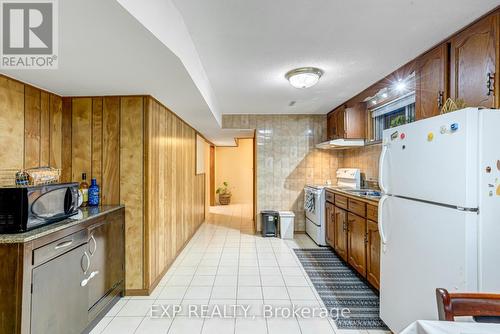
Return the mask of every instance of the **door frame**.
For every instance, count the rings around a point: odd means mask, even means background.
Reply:
[[[210,161],[209,180],[210,202],[210,206],[214,206],[215,204],[215,147],[212,143],[212,145],[210,145],[210,158],[209,156]]]
[[[257,173],[256,175],[257,167],[257,161],[256,157],[257,153],[256,136],[256,130],[254,130],[253,141],[253,213],[254,229],[254,233],[256,233],[257,229],[257,205],[256,207],[257,201]]]

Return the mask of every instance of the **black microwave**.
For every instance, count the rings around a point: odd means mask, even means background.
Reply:
[[[20,187],[4,187],[0,188],[0,233],[15,233],[24,232],[48,224],[63,220],[77,213],[79,196],[78,187],[78,183],[64,183],[47,185]]]

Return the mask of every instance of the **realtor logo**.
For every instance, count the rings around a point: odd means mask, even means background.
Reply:
[[[32,0],[28,1],[0,0],[1,15],[2,20],[1,29],[1,60],[0,67],[14,69],[53,69],[57,68],[58,37],[57,24],[57,5],[56,0]]]

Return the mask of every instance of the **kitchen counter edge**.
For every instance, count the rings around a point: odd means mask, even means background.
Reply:
[[[368,198],[364,196],[361,196],[353,194],[349,192],[343,191],[343,190],[332,187],[326,187],[325,189],[330,192],[339,194],[343,196],[345,196],[352,199],[359,200],[372,205],[378,206],[379,200],[379,199],[372,198]]]
[[[64,229],[85,223],[87,221],[103,216],[126,207],[123,205],[104,205],[105,206],[79,208],[80,213],[77,217],[68,218],[62,221],[48,225],[43,226],[26,232],[11,234],[0,234],[0,244],[26,243]]]

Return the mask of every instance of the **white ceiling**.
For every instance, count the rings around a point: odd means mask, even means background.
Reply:
[[[478,17],[500,4],[499,0],[347,0],[173,0],[180,12],[193,41],[218,101],[222,113],[232,114],[236,113],[281,114],[326,113],[336,106],[353,96]],[[326,72],[316,87],[304,90],[293,88],[284,78],[284,74],[292,68],[315,65]],[[298,101],[293,107],[288,107],[289,101]]]
[[[203,87],[203,71],[190,64],[191,73],[187,70],[187,66],[165,45],[124,9],[116,0],[65,0],[59,2],[59,68],[55,70],[2,70],[2,73],[63,96],[87,96],[145,94],[151,94],[217,145],[235,145],[233,137],[240,136],[253,135],[253,131],[220,130],[220,113],[217,117],[211,110],[217,111],[215,101],[211,100],[211,91],[206,82]]]
[[[249,135],[249,131],[221,130],[221,114],[249,113],[264,114],[293,113],[325,113],[416,56],[423,51],[499,4],[498,0],[418,0],[364,0],[271,0],[66,0],[59,1],[60,42],[59,70],[33,70],[1,71],[8,75],[64,96],[115,95],[120,94],[152,94],[217,145],[234,144],[233,137]],[[283,77],[288,70],[300,66],[318,66],[326,72],[317,86],[306,90],[294,89]],[[294,107],[288,107],[289,101],[297,101]]]

